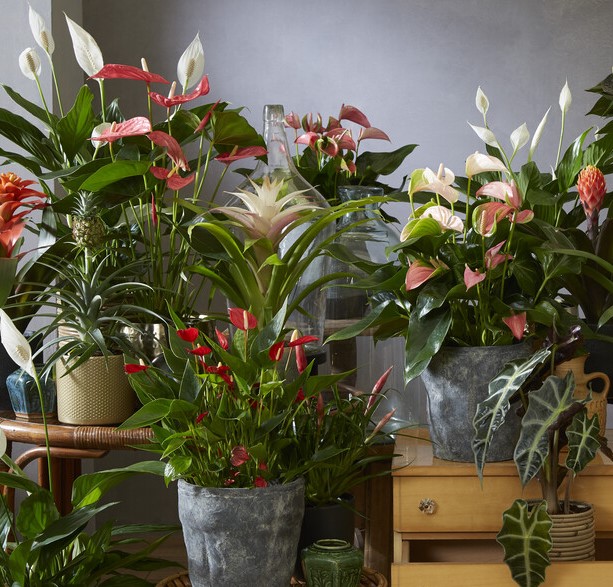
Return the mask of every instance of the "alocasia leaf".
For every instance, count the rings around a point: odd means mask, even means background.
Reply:
[[[575,475],[582,471],[589,462],[595,457],[596,453],[600,447],[599,437],[600,429],[600,425],[597,415],[588,418],[587,410],[583,410],[573,418],[571,425],[567,428],[566,433],[569,449],[565,464],[568,469],[572,470]]]

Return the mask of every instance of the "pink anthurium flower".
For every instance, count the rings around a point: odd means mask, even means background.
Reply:
[[[211,107],[207,112],[202,119],[200,123],[194,132],[197,133],[202,132],[208,123],[213,113],[219,104],[220,104],[221,100],[217,100]]]
[[[342,104],[338,119],[339,121],[344,120],[348,120],[355,123],[367,128],[371,126],[369,121],[365,115],[357,108],[353,106]]]
[[[303,116],[301,123],[302,123],[302,128],[307,132],[313,132],[320,133],[325,130],[323,126],[321,114],[318,114],[314,122],[313,118],[313,114],[310,113]]]
[[[472,178],[475,175],[485,172],[499,172],[508,173],[508,170],[502,161],[495,157],[477,152],[469,156],[466,161],[466,174],[468,178]]]
[[[514,208],[519,209],[522,204],[522,199],[518,189],[514,182],[507,183],[509,182],[494,181],[482,186],[476,193],[476,197],[487,196],[492,197],[503,201]]]
[[[308,146],[315,151],[315,146],[320,136],[317,132],[310,131],[303,134],[296,138],[295,143],[299,144],[303,144]]]
[[[485,279],[486,275],[485,273],[478,270],[471,270],[469,266],[465,264],[464,278],[464,282],[467,290],[471,288],[481,282]]]
[[[293,111],[286,115],[284,121],[287,126],[296,130],[301,129],[300,119],[297,113],[293,112]]]
[[[338,127],[330,130],[326,132],[324,136],[333,138],[338,145],[340,149],[355,151],[357,147],[355,142],[352,137],[350,130]]]
[[[90,141],[105,141],[111,143],[124,137],[145,135],[151,132],[151,121],[145,117],[139,116],[127,120],[124,122],[114,122],[107,128],[97,135],[90,137]]]
[[[318,150],[327,155],[331,157],[335,157],[339,153],[340,149],[338,144],[334,138],[324,136],[319,138],[316,142],[316,146]]]
[[[442,271],[448,269],[448,268],[443,262],[435,260],[431,260],[430,263],[417,259],[411,263],[408,269],[405,281],[406,290],[409,291],[415,289]]]
[[[329,116],[328,121],[328,123],[325,130],[330,131],[336,129],[342,128],[342,126],[337,118],[332,117],[334,116]]]
[[[383,131],[374,127],[361,128],[358,138],[358,143],[366,139],[375,139],[391,141],[388,135]]]
[[[257,327],[257,318],[252,314],[246,310],[234,307],[228,310],[229,317],[232,324],[237,328],[244,331],[251,330]]]
[[[477,191],[477,196],[490,196],[504,201],[506,203],[494,202],[487,202],[476,207],[473,213],[473,224],[477,232],[483,236],[490,236],[495,232],[498,222],[504,218],[508,219],[519,224],[523,224],[532,220],[535,213],[531,210],[519,210],[522,202],[521,196],[514,183],[498,182],[490,182]]]
[[[355,174],[357,170],[357,168],[356,164],[352,161],[347,161],[343,158],[340,162],[340,169],[350,174],[351,175]]]
[[[215,160],[221,163],[228,164],[238,160],[253,157],[260,157],[267,154],[266,148],[261,146],[249,146],[245,147],[235,147],[230,153],[222,153],[215,157]]]
[[[168,155],[176,166],[184,171],[188,171],[190,168],[186,157],[178,142],[169,134],[163,131],[151,131],[147,136],[156,145],[166,148]]]
[[[106,64],[96,73],[90,76],[91,79],[119,79],[140,80],[149,83],[158,83],[169,84],[170,82],[160,75],[143,70],[143,69],[128,65],[118,64]]]
[[[230,462],[234,467],[238,467],[246,463],[250,459],[250,455],[245,447],[239,445],[232,448]]]
[[[168,108],[188,102],[198,98],[209,93],[210,89],[208,78],[205,74],[202,78],[197,87],[192,92],[188,94],[172,95],[167,97],[155,92],[150,92],[149,94],[152,100],[159,105]]]
[[[172,190],[178,190],[190,184],[194,181],[195,176],[192,174],[186,177],[183,177],[174,172],[174,170],[169,170],[165,168],[156,166],[152,166],[149,170],[154,177],[161,180],[166,180],[168,188]]]
[[[485,256],[485,265],[488,270],[494,269],[496,267],[507,260],[512,260],[513,256],[510,254],[502,254],[498,251],[506,244],[506,240],[491,248],[486,251]]]
[[[517,340],[521,340],[523,338],[526,324],[526,311],[506,317],[502,318],[502,321],[508,326],[511,331],[513,335]]]

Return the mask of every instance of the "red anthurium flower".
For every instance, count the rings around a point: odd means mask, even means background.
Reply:
[[[246,463],[250,458],[249,454],[244,446],[239,445],[234,447],[231,452],[230,462],[234,467],[238,467]]]
[[[329,116],[328,123],[326,128],[327,132],[335,129],[343,128],[342,127],[339,120],[338,119],[331,116]]]
[[[311,335],[305,335],[291,340],[286,345],[291,348],[302,345],[312,342],[315,342],[319,340],[317,336]]]
[[[207,373],[215,374],[219,375],[223,375],[229,372],[230,371],[230,367],[220,364],[216,366],[210,365],[206,365],[205,369]]]
[[[343,104],[340,111],[338,119],[339,121],[344,120],[348,120],[355,123],[367,128],[371,126],[366,116],[357,108],[353,106]]]
[[[361,128],[358,138],[358,143],[365,139],[375,139],[391,141],[388,135],[383,131],[374,127]]]
[[[471,288],[481,282],[486,278],[486,274],[481,272],[477,270],[474,271],[470,269],[468,265],[465,265],[464,278],[464,282],[467,290]]]
[[[178,142],[174,138],[164,131],[151,131],[147,136],[156,145],[166,148],[168,155],[177,167],[184,171],[188,171],[190,168],[186,157]]]
[[[294,403],[299,403],[305,400],[305,396],[304,392],[302,388],[300,388],[297,393]]]
[[[186,177],[182,177],[176,173],[173,173],[174,170],[169,170],[163,167],[153,166],[148,169],[155,178],[162,180],[166,180],[168,188],[172,190],[178,190],[190,184],[194,181],[195,176],[192,174]]]
[[[318,139],[316,143],[317,149],[323,153],[331,157],[335,157],[339,153],[340,149],[339,145],[333,137],[323,136]]]
[[[161,106],[168,108],[188,102],[198,98],[209,93],[210,88],[208,78],[205,74],[196,88],[191,93],[167,97],[155,92],[150,92],[149,94],[152,100]]]
[[[212,115],[212,114],[219,104],[220,104],[221,100],[217,100],[217,102],[211,106],[211,107],[202,119],[200,123],[194,132],[197,133],[202,132],[208,123]]]
[[[261,476],[257,476],[254,481],[254,486],[258,488],[263,488],[268,486],[268,482],[262,477]]]
[[[279,361],[283,358],[284,350],[285,345],[283,340],[272,345],[269,351],[269,358],[274,361]]]
[[[252,314],[246,310],[238,308],[230,308],[228,311],[230,320],[233,325],[237,328],[244,331],[250,330],[256,328],[257,324],[257,318]]]
[[[236,147],[229,153],[222,153],[215,157],[214,159],[224,164],[229,164],[235,161],[251,157],[258,157],[266,155],[267,151],[265,147],[257,146],[249,146],[240,148]]]
[[[125,364],[124,367],[124,372],[129,375],[147,370],[149,367],[148,365],[134,364]]]
[[[268,469],[267,465],[265,462],[262,462],[258,463],[258,469],[263,471],[267,471]]]
[[[197,328],[193,327],[189,327],[189,328],[177,330],[177,334],[182,340],[186,342],[192,343],[199,337],[199,332]]]
[[[300,144],[308,145],[311,149],[315,150],[316,144],[320,137],[320,134],[310,131],[303,134],[296,138],[295,143]]]
[[[124,137],[145,135],[151,132],[151,124],[148,118],[140,116],[126,120],[125,122],[113,122],[110,127],[97,136],[95,137],[90,137],[90,141],[105,141],[111,143]]]
[[[187,349],[188,354],[189,353],[200,357],[205,356],[211,353],[212,349],[208,347],[204,346],[198,346],[192,349]]]
[[[287,345],[291,347],[294,346],[296,347],[296,365],[299,373],[302,373],[307,367],[307,362],[306,355],[303,344],[299,343],[300,339],[306,337],[299,337],[299,331],[295,329],[292,333],[290,341]]]
[[[506,317],[502,318],[502,321],[508,326],[511,331],[513,335],[517,340],[521,340],[523,338],[526,324],[526,311]]]
[[[228,339],[225,334],[221,332],[218,328],[215,328],[216,337],[219,344],[221,346],[223,350],[228,350],[229,346],[229,342]]]
[[[339,127],[326,132],[324,136],[333,138],[340,149],[355,151],[357,147],[355,142],[352,137],[350,130]]]
[[[199,423],[207,417],[208,417],[209,413],[210,412],[206,411],[197,416],[195,420],[196,425],[197,424]]]
[[[285,121],[286,126],[293,128],[297,130],[301,127],[299,115],[294,112],[293,111],[291,112],[285,116],[284,123]]]
[[[89,78],[92,79],[122,79],[141,80],[150,83],[161,83],[168,84],[170,82],[161,76],[130,65],[114,64],[106,64],[96,73]]]
[[[485,256],[485,264],[487,269],[489,270],[493,269],[507,260],[512,260],[513,256],[509,254],[502,254],[498,251],[505,245],[506,241],[505,240],[486,251]]]

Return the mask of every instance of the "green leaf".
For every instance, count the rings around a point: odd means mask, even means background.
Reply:
[[[592,461],[600,447],[599,435],[600,433],[600,424],[597,415],[593,415],[592,418],[588,418],[587,410],[582,410],[573,419],[570,425],[566,430],[566,434],[568,441],[568,453],[565,464],[568,469],[572,470],[575,476],[582,471],[588,463]]]
[[[537,587],[544,582],[546,568],[550,565],[549,554],[552,547],[550,531],[553,524],[546,510],[546,502],[543,501],[532,507],[524,500],[516,500],[510,508],[503,513],[503,526],[497,536],[497,540],[504,548],[504,560],[509,567],[514,581],[522,587]]]
[[[237,112],[233,111],[223,111],[221,112],[215,112],[212,118],[212,141],[218,152],[225,149],[230,150],[235,146],[265,146],[263,139],[259,133],[252,127],[244,117]]]
[[[147,161],[116,160],[96,171],[81,184],[81,189],[95,192],[99,191],[113,183],[126,178],[138,176],[142,176],[149,171],[151,163]]]
[[[567,150],[564,155],[558,166],[556,175],[558,179],[559,192],[566,192],[574,185],[576,176],[580,171],[583,165],[583,144],[588,134],[591,130],[591,128],[583,132],[571,145]]]
[[[56,123],[58,119],[55,115],[46,111],[36,104],[24,98],[17,92],[10,87],[3,84],[2,87],[13,101],[25,110],[43,122],[47,127],[50,123],[50,119],[52,124]]]
[[[72,160],[75,156],[84,146],[89,149],[91,145],[88,140],[91,136],[95,123],[95,117],[92,109],[92,105],[94,96],[88,86],[84,85],[81,88],[70,111],[57,124],[56,131],[62,145],[62,147],[69,160]]]
[[[388,175],[396,171],[404,161],[409,154],[411,154],[418,145],[416,144],[408,144],[397,149],[391,152],[365,152],[359,155],[356,159],[357,175],[369,175],[375,179],[380,175]]]
[[[27,538],[35,538],[40,534],[53,522],[59,518],[59,514],[52,495],[49,491],[39,491],[30,495],[21,503],[16,520],[17,529]]]
[[[117,430],[126,429],[132,429],[141,427],[145,427],[158,422],[169,415],[171,409],[172,399],[160,398],[152,401],[143,406],[134,414],[119,426]]]
[[[490,381],[488,388],[488,398],[482,402],[478,404],[473,423],[475,434],[472,445],[478,476],[482,480],[483,472],[490,443],[496,431],[503,423],[510,408],[510,399],[520,388],[536,367],[548,358],[552,352],[548,349],[542,349],[528,357],[516,359],[507,363],[499,374]]]

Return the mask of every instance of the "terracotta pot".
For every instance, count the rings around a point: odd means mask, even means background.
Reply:
[[[57,407],[58,419],[61,423],[81,425],[96,425],[119,424],[133,414],[136,406],[136,396],[124,371],[124,355],[112,355],[108,357],[93,356],[73,370],[67,373],[68,368],[64,358],[57,362],[56,369]]]
[[[576,357],[557,366],[554,372],[555,375],[562,378],[570,371],[572,371],[575,379],[575,388],[574,397],[578,399],[584,399],[591,390],[593,398],[586,405],[589,417],[592,417],[595,413],[598,417],[601,431],[606,430],[607,402],[607,397],[610,385],[610,381],[608,375],[603,372],[597,372],[585,373],[585,366],[588,356],[585,355]],[[597,380],[601,380],[602,384],[602,390],[597,392],[593,390],[589,384]]]

